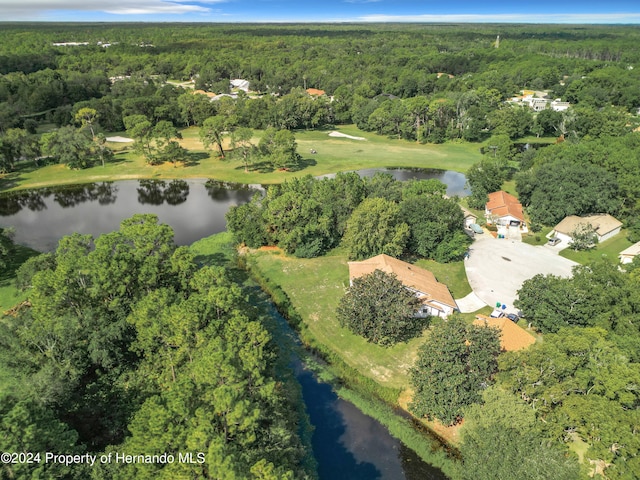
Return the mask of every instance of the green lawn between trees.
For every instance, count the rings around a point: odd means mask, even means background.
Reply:
[[[382,347],[368,342],[363,338],[340,326],[335,314],[336,308],[349,283],[349,278],[346,253],[337,250],[324,257],[303,259],[285,255],[277,251],[258,251],[250,254],[252,264],[268,279],[282,288],[289,298],[293,306],[302,319],[302,328],[307,330],[313,339],[328,348],[361,374],[376,381],[383,386],[402,390],[409,387],[408,368],[413,365],[419,348],[428,332],[405,343],[400,343],[390,347]],[[417,264],[431,270],[438,279],[449,286],[454,296],[465,295],[471,291],[461,262],[444,265],[429,261],[422,261]]]
[[[606,258],[617,264],[619,253],[633,244],[628,240],[626,230],[624,230],[617,235],[599,244],[588,250],[580,251],[576,251],[569,247],[564,249],[559,252],[560,255],[583,265],[585,265],[594,261]]]
[[[209,178],[229,182],[253,184],[264,184],[279,183],[289,178],[310,174],[315,176],[342,171],[381,167],[435,168],[463,172],[482,158],[478,144],[463,143],[429,144],[424,145],[404,140],[392,139],[372,133],[360,131],[353,124],[334,128],[343,134],[366,138],[359,140],[329,136],[330,130],[299,131],[295,132],[299,155],[303,158],[297,171],[273,171],[258,162],[245,174],[242,159],[219,159],[213,151],[205,151],[199,139],[199,128],[193,127],[181,131],[183,138],[180,143],[190,152],[191,158],[186,164],[175,167],[170,163],[154,166],[146,165],[141,155],[131,151],[131,144],[121,143],[108,143],[116,153],[115,158],[103,167],[99,165],[83,170],[70,170],[64,165],[51,165],[37,167],[32,164],[20,164],[14,172],[0,176],[0,187],[1,191],[49,186],[130,179],[162,179]],[[256,130],[253,143],[257,144],[262,132]],[[127,135],[123,131],[115,134]],[[318,154],[310,153],[313,148]]]

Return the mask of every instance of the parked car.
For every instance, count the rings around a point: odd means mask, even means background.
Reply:
[[[506,315],[507,318],[512,321],[516,323],[518,322],[520,318],[517,314],[514,313],[510,313]]]
[[[490,317],[493,318],[500,318],[505,316],[505,314],[502,310],[496,309],[495,309],[491,312]]]
[[[474,233],[481,234],[483,233],[483,229],[477,224],[473,223],[469,225],[469,227]]]
[[[557,237],[553,237],[549,239],[547,243],[551,246],[555,246],[561,242],[561,239]]]

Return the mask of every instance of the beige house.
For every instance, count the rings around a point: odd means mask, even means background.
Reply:
[[[621,264],[628,264],[633,262],[634,258],[640,254],[640,242],[637,242],[626,249],[620,252],[619,256]]]
[[[571,236],[578,226],[586,224],[592,226],[596,234],[599,243],[609,239],[618,234],[623,224],[609,214],[595,214],[582,217],[574,215],[565,217],[560,223],[556,225],[552,231],[548,234],[548,238],[557,237],[567,244],[572,242]]]
[[[491,327],[496,328],[500,331],[500,343],[502,351],[515,351],[524,349],[535,343],[535,337],[506,317],[494,318],[479,314],[473,322],[474,325]]]
[[[463,207],[460,207],[463,213],[464,218],[463,223],[463,227],[467,228],[472,224],[477,223],[477,216],[467,209]]]
[[[370,274],[377,270],[390,274],[394,274],[402,284],[422,301],[422,306],[419,314],[437,316],[445,318],[457,309],[457,305],[446,285],[438,282],[433,274],[429,271],[386,255],[382,254],[360,262],[348,262],[350,280],[350,284],[357,278]]]

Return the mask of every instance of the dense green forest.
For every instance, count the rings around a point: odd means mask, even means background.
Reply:
[[[63,464],[41,459],[31,462],[3,462],[0,478],[253,478],[270,479],[314,477],[303,467],[306,450],[298,437],[299,419],[295,390],[284,377],[276,375],[277,353],[263,322],[241,288],[222,267],[198,264],[190,248],[174,246],[172,229],[152,215],[137,215],[122,222],[120,230],[94,238],[88,235],[73,234],[60,240],[57,250],[28,260],[17,272],[18,287],[28,292],[28,300],[2,319],[0,371],[1,442],[3,451],[113,456],[111,462]],[[173,455],[174,461],[131,462],[115,461],[115,454],[144,455]],[[185,453],[191,453],[193,462],[179,461]]]
[[[444,262],[461,259],[471,241],[462,228],[463,215],[455,200],[444,198],[445,185],[436,180],[413,180],[405,182],[396,181],[390,174],[379,173],[371,178],[362,178],[354,172],[337,174],[335,178],[316,179],[307,176],[270,187],[264,197],[256,195],[250,203],[231,208],[227,215],[227,227],[237,241],[254,248],[266,245],[278,245],[285,251],[299,257],[307,258],[321,255],[342,243],[349,253],[351,259],[362,260],[381,253],[395,256],[418,255]]]
[[[608,212],[623,221],[630,240],[640,241],[640,134],[636,130],[640,105],[640,29],[628,26],[359,24],[313,25],[4,24],[0,30],[0,172],[11,172],[22,162],[60,162],[76,170],[111,161],[103,134],[125,132],[136,140],[135,150],[150,163],[174,162],[188,154],[177,142],[182,127],[198,126],[202,142],[221,159],[227,154],[224,137],[247,166],[254,151],[268,157],[275,167],[287,168],[297,161],[295,131],[347,124],[394,139],[423,143],[468,142],[483,150],[483,160],[465,172],[472,192],[467,205],[482,209],[488,193],[512,181],[535,231],[552,226],[567,215]],[[302,466],[305,450],[298,438],[291,393],[275,372],[276,353],[267,333],[236,283],[220,268],[198,265],[188,249],[174,247],[170,230],[149,216],[124,221],[121,230],[95,239],[75,234],[62,240],[56,251],[27,261],[18,273],[17,285],[29,292],[29,302],[2,319],[0,370],[3,450],[86,452],[205,452],[206,464],[112,465],[101,471],[51,466],[5,465],[1,478],[87,477],[91,474],[114,478],[303,478],[312,474]],[[465,417],[460,446],[463,478],[574,478],[589,471],[615,480],[639,477],[640,308],[638,260],[624,271],[605,259],[577,269],[572,280],[540,275],[523,284],[517,305],[544,338],[525,352],[475,357],[462,323],[436,324],[417,367],[449,369],[459,377],[475,367],[477,375],[460,381],[453,414],[433,398],[418,405],[419,414],[454,423]],[[383,175],[364,180],[352,173],[329,179],[300,178],[268,189],[267,194],[229,212],[228,227],[238,241],[253,247],[270,244],[299,257],[318,257],[340,246],[355,260],[382,253],[447,262],[461,258],[467,246],[456,199],[443,199],[441,186],[427,182],[398,183]],[[540,110],[504,102],[524,90],[535,91],[571,103],[565,111]],[[0,267],[12,251],[9,230],[0,236]],[[231,91],[231,79],[248,79],[251,91]],[[232,95],[214,101],[192,90]],[[453,343],[450,363],[436,349]],[[252,130],[264,132],[260,145],[251,145]],[[327,95],[309,96],[307,88],[322,89]],[[88,45],[53,45],[64,42],[84,42]]]
[[[254,128],[276,127],[307,128],[333,123],[356,123],[363,128],[420,140],[439,141],[455,138],[480,139],[484,129],[512,130],[512,110],[501,108],[501,101],[524,89],[549,90],[550,96],[588,107],[613,106],[630,113],[640,106],[640,72],[634,68],[640,60],[636,47],[639,32],[634,27],[479,26],[433,25],[318,25],[292,26],[182,25],[40,25],[4,24],[0,37],[0,122],[2,129],[19,128],[33,129],[43,120],[65,126],[73,121],[73,113],[86,106],[98,110],[102,127],[110,131],[123,130],[125,116],[141,114],[156,122],[167,119],[177,125],[199,124],[220,109],[203,98],[185,97],[185,89],[164,82],[194,81],[196,88],[217,93],[229,92],[229,79],[247,79],[253,92],[274,94],[249,101],[240,97],[234,109],[238,124]],[[321,89],[334,100],[311,102],[301,92],[310,87]],[[531,115],[524,115],[512,135],[523,134],[533,127]],[[53,42],[89,42],[80,46],[54,46]],[[499,49],[494,46],[496,35],[502,35]]]

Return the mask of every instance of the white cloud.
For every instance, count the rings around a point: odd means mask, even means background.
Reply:
[[[210,8],[198,4],[209,4],[222,3],[226,0],[0,0],[0,17],[4,20],[18,20],[38,17],[47,12],[62,12],[66,11],[99,12],[122,15],[169,14],[198,13],[211,12]]]
[[[429,14],[421,15],[389,15],[381,14],[361,16],[357,20],[367,22],[418,22],[449,23],[549,23],[568,24],[635,24],[640,23],[640,12],[633,13],[596,13],[582,14],[578,13],[554,14],[521,13],[513,14],[451,14],[433,15]]]

